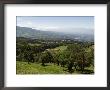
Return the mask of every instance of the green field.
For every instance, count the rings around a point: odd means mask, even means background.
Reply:
[[[65,69],[61,67],[53,64],[46,64],[46,66],[42,66],[41,64],[35,63],[31,63],[29,64],[26,62],[17,61],[16,64],[16,71],[17,69],[16,74],[64,74],[69,73],[63,70]]]
[[[27,74],[70,74],[69,72],[68,72],[66,68],[53,64],[46,64],[46,66],[42,66],[41,64],[35,63],[31,63],[29,64],[26,62],[17,61],[16,64],[16,71],[17,69],[16,74],[20,75]],[[86,69],[84,73],[88,74],[86,73],[89,71],[92,75],[93,73],[93,67],[88,67],[90,68],[84,68]],[[73,71],[71,74],[77,74],[81,74],[81,71]]]
[[[61,46],[51,49],[46,49],[49,50],[51,52],[56,52],[54,53],[61,52],[62,52],[67,49],[67,46]]]
[[[67,46],[60,46],[53,49],[55,50],[59,50],[63,51],[66,50]]]

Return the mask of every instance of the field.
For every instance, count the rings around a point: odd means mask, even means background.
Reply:
[[[62,67],[52,64],[47,64],[45,67],[40,64],[36,63],[33,63],[29,64],[26,62],[19,62],[18,60],[16,66],[17,64],[17,72],[15,73],[20,74],[63,74],[68,73],[64,71]]]
[[[57,65],[53,64],[47,64],[47,66],[45,66],[45,67],[40,64],[36,63],[34,63],[28,64],[27,62],[23,62],[17,61],[16,64],[16,71],[17,69],[16,74],[20,75],[27,74],[70,74],[67,69]],[[90,67],[88,68],[85,69],[91,72],[92,75],[93,73],[93,67]],[[79,74],[82,72],[80,71],[73,71],[72,74]],[[87,74],[87,71],[83,72]]]

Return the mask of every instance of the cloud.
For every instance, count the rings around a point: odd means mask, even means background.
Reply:
[[[33,25],[32,22],[28,21],[27,20],[27,25],[32,26]]]
[[[54,31],[60,28],[58,26],[54,26],[42,25],[36,25],[31,28],[42,30],[47,31],[52,31],[53,30]]]

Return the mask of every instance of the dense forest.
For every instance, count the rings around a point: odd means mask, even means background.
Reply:
[[[94,72],[94,42],[90,41],[78,41],[70,39],[47,40],[43,39],[34,39],[21,37],[17,37],[16,40],[16,73],[19,74],[93,74]]]

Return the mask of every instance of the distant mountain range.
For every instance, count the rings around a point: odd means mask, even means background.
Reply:
[[[60,40],[67,39],[76,40],[83,41],[81,40],[86,41],[94,41],[94,37],[93,33],[89,34],[91,33],[88,34],[86,33],[81,34],[83,33],[74,33],[70,34],[66,33],[61,32],[63,33],[59,32],[49,31],[45,31],[34,29],[27,27],[22,27],[16,26],[16,37],[22,37],[34,39],[40,39],[51,40],[55,40],[62,39]]]

